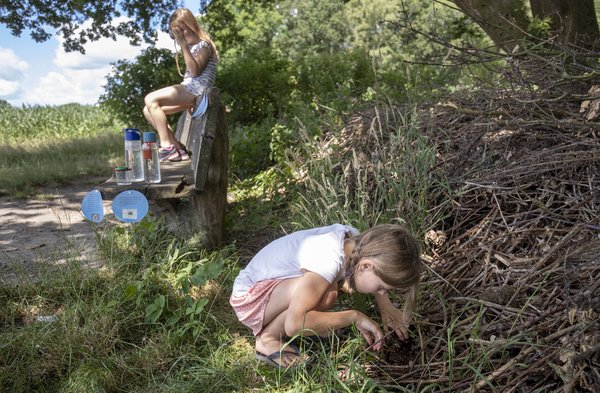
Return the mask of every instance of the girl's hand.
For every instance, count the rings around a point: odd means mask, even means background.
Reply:
[[[365,338],[367,342],[373,349],[377,351],[381,349],[383,340],[383,333],[377,324],[372,320],[365,315],[363,313],[361,317],[355,324],[356,328],[358,329]]]
[[[402,311],[397,309],[394,307],[389,307],[381,310],[381,315],[382,321],[386,335],[391,331],[394,331],[401,340],[405,340],[409,338],[409,333],[408,329],[409,327],[410,321],[405,321]]]
[[[178,27],[173,27],[171,30],[172,33],[174,38],[177,42],[179,44],[185,43],[185,38],[182,30]]]

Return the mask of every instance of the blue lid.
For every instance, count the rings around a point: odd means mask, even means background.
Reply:
[[[157,136],[156,132],[144,132],[143,134],[143,138],[144,142],[157,142]]]
[[[99,190],[95,189],[86,194],[82,203],[82,212],[85,218],[93,222],[98,223],[102,222],[104,217],[104,210],[102,202],[102,198]]]
[[[140,221],[148,212],[149,206],[147,199],[143,194],[135,190],[126,190],[117,195],[112,202],[112,210],[117,219],[123,222],[128,222],[128,223]]]
[[[136,141],[141,139],[141,137],[140,130],[136,128],[126,128],[124,129],[125,133],[125,140],[130,141]]]

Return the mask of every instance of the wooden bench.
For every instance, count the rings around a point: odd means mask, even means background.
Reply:
[[[204,114],[193,118],[189,111],[185,111],[179,118],[176,134],[177,139],[186,146],[191,155],[191,160],[178,162],[161,162],[161,182],[154,184],[142,182],[129,185],[117,185],[114,176],[98,187],[103,199],[111,200],[123,190],[136,190],[142,192],[148,199],[152,213],[164,219],[169,228],[180,234],[189,235],[194,234],[198,235],[203,246],[210,249],[217,247],[223,241],[227,188],[228,138],[225,121],[225,110],[219,98],[219,89],[213,88],[207,92],[208,106]]]

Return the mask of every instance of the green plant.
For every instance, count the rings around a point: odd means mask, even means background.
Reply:
[[[182,82],[176,68],[175,57],[172,51],[165,49],[158,49],[154,47],[147,48],[133,61],[121,60],[114,63],[112,73],[106,77],[105,91],[99,98],[100,105],[106,109],[129,127],[147,128],[148,124],[143,115],[144,97],[151,92],[160,88],[177,84]],[[177,120],[174,116],[171,120],[174,126]]]
[[[404,114],[391,107],[384,106],[376,108],[369,126],[353,146],[345,143],[342,136],[331,137],[327,140],[313,143],[306,139],[304,150],[288,163],[298,173],[305,173],[299,186],[299,195],[293,207],[297,214],[299,227],[324,225],[334,222],[342,222],[364,229],[381,222],[399,221],[405,223],[419,235],[440,217],[432,217],[429,212],[429,200],[435,200],[435,193],[439,191],[428,174],[436,161],[434,148],[420,132],[413,113]]]

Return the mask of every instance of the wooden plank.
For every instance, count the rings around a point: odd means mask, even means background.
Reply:
[[[180,162],[165,162],[161,163],[161,183],[151,183],[139,182],[128,185],[118,185],[114,176],[109,179],[104,183],[96,187],[101,192],[103,200],[111,200],[122,191],[129,190],[136,190],[142,193],[149,199],[162,199],[179,198],[192,195],[196,192],[192,182],[194,177],[191,167],[190,161],[184,161]]]
[[[175,134],[177,140],[181,143],[187,148],[189,149],[190,137],[191,137],[190,130],[191,123],[192,119],[191,116],[190,111],[186,110],[180,116],[178,122],[177,128]]]
[[[192,151],[192,168],[194,168],[194,176],[193,183],[198,191],[204,191],[208,177],[213,143],[219,124],[219,119],[224,116],[219,96],[219,89],[215,88],[211,88],[208,93],[208,107],[205,113],[200,117],[192,119],[190,130],[191,139],[190,140],[189,150]]]

